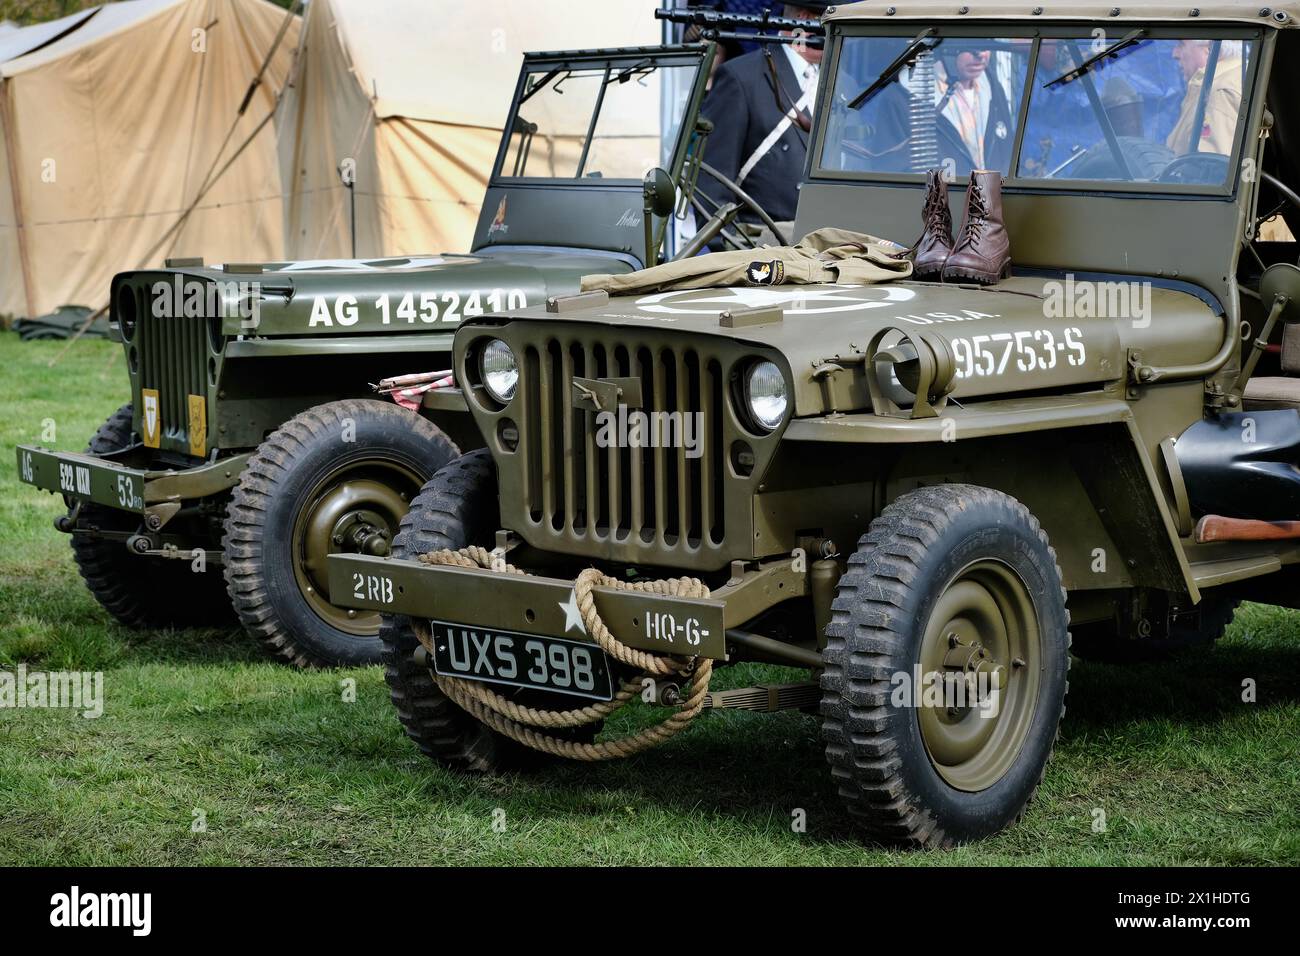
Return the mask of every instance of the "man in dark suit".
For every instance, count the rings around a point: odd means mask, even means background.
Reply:
[[[705,161],[745,190],[777,223],[793,221],[804,168],[823,50],[796,43],[763,43],[759,49],[727,61],[717,71],[702,112],[715,125],[705,150]],[[784,13],[787,17],[816,20],[831,3],[801,0],[798,5],[786,5]],[[735,200],[734,194],[705,173],[699,179],[701,190],[718,204]],[[740,217],[746,221],[757,221],[743,206]]]

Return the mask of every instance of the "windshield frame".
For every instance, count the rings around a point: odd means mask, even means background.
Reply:
[[[1008,174],[1003,177],[1004,187],[1025,192],[1109,194],[1130,194],[1221,199],[1233,196],[1239,187],[1246,129],[1256,113],[1255,92],[1263,56],[1271,56],[1272,45],[1266,42],[1266,30],[1237,22],[1208,22],[1187,26],[1158,22],[1115,21],[1112,42],[1139,26],[1147,31],[1142,40],[1237,39],[1251,41],[1251,53],[1242,90],[1242,101],[1229,162],[1232,173],[1222,184],[1153,183],[1120,180],[1054,179],[1017,176],[1034,84],[1026,83],[1027,95],[1012,109],[1018,119]],[[867,171],[846,171],[828,168],[822,165],[843,44],[855,38],[887,37],[913,39],[922,26],[933,25],[939,38],[968,39],[1002,38],[1034,40],[1026,65],[1033,78],[1043,40],[1072,39],[1086,44],[1093,41],[1095,24],[1056,20],[1033,25],[1018,21],[985,20],[959,24],[918,18],[884,23],[877,20],[838,24],[834,28],[817,105],[807,170],[807,179],[835,183],[923,184],[926,174]],[[1071,82],[1080,84],[1098,76],[1100,64]],[[970,177],[959,174],[953,182],[965,183]]]
[[[668,171],[675,181],[679,178],[694,125],[685,121],[699,114],[709,67],[716,48],[710,43],[686,44],[576,52],[525,54],[489,181],[490,186],[554,188],[642,188],[643,179],[527,176],[515,177],[503,173],[514,135],[513,130],[529,75],[544,75],[554,69],[592,70],[602,68],[615,72],[635,67],[695,67],[683,115],[679,119],[677,134]],[[592,133],[599,118],[602,104],[599,99],[592,112],[583,153],[590,149]]]

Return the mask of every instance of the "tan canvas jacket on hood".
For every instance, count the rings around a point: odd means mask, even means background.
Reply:
[[[836,228],[823,228],[807,234],[793,246],[719,252],[667,263],[632,273],[616,275],[595,274],[581,279],[582,292],[606,290],[612,295],[650,293],[722,286],[832,283],[857,285],[878,283],[909,277],[913,265],[906,257],[907,250],[896,243],[867,234]]]

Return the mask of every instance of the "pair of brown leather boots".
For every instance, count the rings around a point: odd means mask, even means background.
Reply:
[[[972,173],[967,192],[965,215],[960,231],[954,239],[947,183],[941,170],[930,170],[927,176],[927,187],[923,215],[923,232],[913,252],[914,277],[956,282],[971,281],[980,284],[991,284],[1010,276],[1010,243],[1003,219],[1001,192],[1002,176],[997,171],[977,170]]]

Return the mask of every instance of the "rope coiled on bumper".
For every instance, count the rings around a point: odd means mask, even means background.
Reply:
[[[574,584],[577,606],[586,631],[610,657],[639,671],[635,677],[624,682],[611,700],[562,711],[525,707],[496,693],[486,684],[431,673],[441,691],[455,704],[492,729],[532,749],[575,760],[596,761],[627,757],[662,744],[686,728],[703,709],[712,672],[712,660],[660,655],[632,648],[618,640],[601,619],[595,607],[594,588],[600,586],[674,597],[707,598],[710,590],[701,580],[687,577],[639,582],[625,582],[588,568],[579,575]],[[686,681],[680,705],[666,720],[638,732],[609,740],[591,743],[572,740],[542,732],[594,724],[610,716],[640,694],[645,680],[669,676],[681,677]],[[418,556],[421,563],[522,575],[528,573],[495,557],[490,550],[475,546],[457,550],[443,549]],[[416,636],[430,654],[434,652],[432,636],[425,621],[412,620]]]

